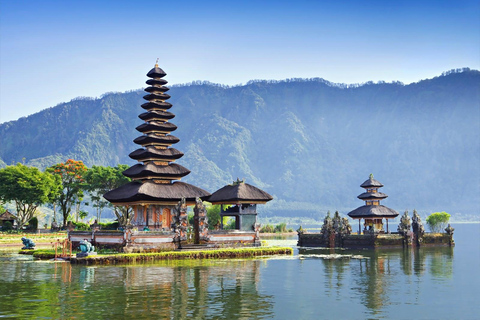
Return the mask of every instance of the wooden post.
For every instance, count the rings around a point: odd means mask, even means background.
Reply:
[[[388,218],[386,218],[387,228],[386,232],[387,230],[387,235],[389,231],[388,224]]]
[[[359,229],[358,233],[360,236],[361,232],[361,219],[359,219]]]

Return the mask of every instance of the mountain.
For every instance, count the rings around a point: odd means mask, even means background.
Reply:
[[[384,203],[397,210],[414,209],[432,211],[443,210],[478,215],[480,205],[480,71],[462,69],[445,73],[440,76],[407,85],[400,83],[368,83],[356,85],[334,84],[322,79],[292,79],[281,81],[251,81],[245,85],[230,87],[201,82],[171,87],[169,92],[176,117],[172,120],[179,128],[174,134],[182,140],[175,147],[186,154],[178,162],[193,171],[184,180],[212,192],[237,178],[242,178],[274,195],[276,201],[266,207],[266,211],[279,215],[310,215],[337,209],[344,213],[363,204],[355,197],[363,191],[359,186],[371,173],[386,186],[381,190],[390,196]],[[142,112],[143,90],[121,93],[108,93],[97,99],[78,98],[15,121],[0,124],[0,163],[24,162],[42,168],[72,158],[83,161],[88,165],[115,165],[119,163],[134,164],[127,154],[139,147],[131,141],[141,134],[133,129],[142,122],[137,116]]]

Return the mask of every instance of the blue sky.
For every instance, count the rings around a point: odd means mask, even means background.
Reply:
[[[19,118],[80,96],[96,97],[106,92],[137,89],[144,86],[146,72],[153,66],[158,56],[160,65],[168,74],[166,79],[172,84],[203,80],[230,85],[244,83],[252,79],[282,79],[296,77],[320,77],[334,82],[353,83],[384,80],[409,83],[436,76],[450,69],[466,67],[480,70],[480,1],[234,1],[44,1],[0,0],[0,123]]]

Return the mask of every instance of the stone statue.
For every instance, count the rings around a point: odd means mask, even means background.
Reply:
[[[350,235],[352,232],[352,228],[347,218],[342,218],[342,223],[341,234],[344,235]]]
[[[423,240],[423,236],[425,232],[425,229],[421,220],[421,219],[416,210],[414,210],[413,213],[412,222],[412,226],[413,232],[416,236],[418,244],[419,242],[420,244]]]
[[[445,231],[448,235],[453,236],[454,230],[456,230],[452,227],[451,226],[449,223],[446,229],[445,227]]]
[[[408,215],[408,210],[406,210],[402,216],[400,220],[400,224],[398,225],[397,230],[402,236],[407,236],[407,235],[411,228],[411,224],[410,219]]]
[[[199,244],[201,240],[207,241],[209,240],[208,233],[208,222],[207,211],[201,199],[197,197],[196,202],[194,209],[194,225],[195,243]]]
[[[259,241],[260,239],[259,234],[261,226],[261,224],[259,223],[255,223],[253,227],[254,228],[255,236],[255,242]]]
[[[34,249],[35,247],[35,243],[30,239],[23,237],[21,239],[24,246],[22,249],[24,250],[27,249]]]
[[[341,234],[342,225],[342,221],[338,211],[336,211],[332,220],[333,224],[333,228],[336,234]]]
[[[58,231],[60,229],[56,221],[54,220],[51,225],[52,232],[53,231]]]
[[[445,227],[445,232],[448,234],[450,239],[449,240],[449,244],[450,246],[454,246],[455,244],[455,242],[453,238],[453,234],[455,229],[449,224],[448,225],[446,229]]]
[[[88,253],[96,251],[94,250],[94,246],[87,240],[85,239],[79,242],[79,247],[82,253]]]
[[[329,212],[328,210],[327,215],[324,219],[324,222],[321,229],[321,234],[322,234],[324,239],[327,240],[329,239],[330,233],[334,232],[333,223],[332,219],[330,216],[330,210]]]
[[[187,240],[187,228],[188,226],[187,207],[185,198],[182,198],[174,208],[173,210],[174,214],[172,218],[171,228],[175,233],[175,240],[178,241]]]

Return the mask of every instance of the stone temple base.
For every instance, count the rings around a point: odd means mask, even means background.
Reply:
[[[81,258],[89,256],[97,255],[97,252],[81,252],[76,254],[76,258]]]

